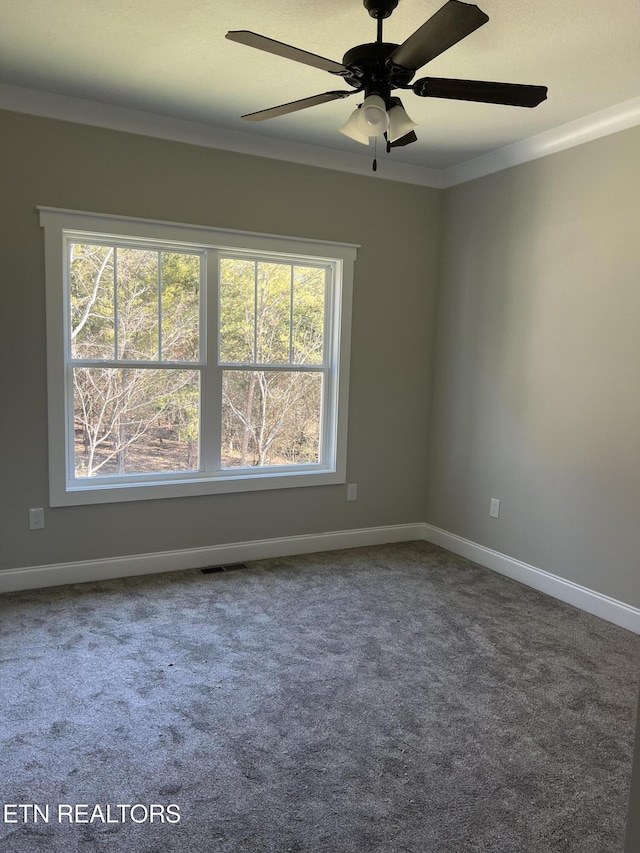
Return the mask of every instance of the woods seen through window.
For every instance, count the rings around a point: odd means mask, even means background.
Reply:
[[[57,263],[52,236],[47,251],[48,312],[65,312],[50,347],[51,358],[63,357],[62,371],[50,370],[50,385],[61,384],[63,407],[50,406],[50,418],[63,417],[62,431],[51,424],[51,446],[64,453],[64,494],[100,490],[97,500],[117,500],[343,481],[346,420],[340,404],[346,400],[348,317],[353,249],[327,252],[327,244],[310,244],[317,251],[310,255],[292,240],[166,225],[136,228],[136,220],[105,219],[118,233],[64,227],[65,218],[95,226],[92,216],[42,209],[40,220],[61,238],[60,272],[50,268]],[[56,503],[88,502],[60,497],[60,471],[52,467]],[[52,317],[48,328],[58,328]]]

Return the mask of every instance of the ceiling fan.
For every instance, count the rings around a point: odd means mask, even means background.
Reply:
[[[244,115],[243,120],[262,121],[363,92],[366,97],[339,131],[355,141],[368,145],[370,138],[385,136],[388,150],[393,147],[404,146],[418,140],[414,130],[417,125],[407,115],[399,98],[391,94],[396,89],[411,90],[419,96],[528,107],[535,107],[547,97],[547,87],[508,83],[427,77],[411,82],[416,71],[487,22],[490,18],[475,5],[454,0],[450,0],[400,45],[382,41],[382,19],[389,17],[398,4],[398,0],[363,0],[364,7],[377,22],[377,37],[375,42],[358,45],[348,50],[340,63],[247,30],[231,31],[225,35],[230,40],[326,71],[344,80],[352,89],[327,92]]]

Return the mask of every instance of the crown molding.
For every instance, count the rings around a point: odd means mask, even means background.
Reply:
[[[589,142],[608,135],[640,125],[640,96],[570,122],[441,171],[440,173],[441,187],[446,188],[459,184]]]
[[[272,138],[103,103],[0,83],[0,109],[197,145],[372,177],[441,189],[454,186],[636,126],[640,124],[640,96],[443,170],[382,160],[374,177],[371,171],[371,155],[353,154],[334,149]]]
[[[108,104],[21,87],[0,84],[0,109],[88,125],[218,149],[368,176],[372,176],[370,155],[353,154],[334,149],[272,138]],[[441,188],[440,170],[385,160],[380,162],[375,177],[418,185]]]

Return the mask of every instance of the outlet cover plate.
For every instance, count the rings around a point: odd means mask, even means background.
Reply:
[[[31,508],[29,511],[29,526],[30,530],[37,530],[44,529],[45,525],[44,514],[44,508]]]

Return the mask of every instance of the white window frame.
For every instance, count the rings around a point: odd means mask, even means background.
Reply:
[[[40,223],[44,230],[47,325],[47,362],[49,442],[49,486],[51,506],[66,506],[337,484],[346,483],[347,422],[353,276],[357,245],[304,239],[46,207],[39,207]],[[200,253],[206,260],[206,274],[201,291],[201,370],[212,364],[220,377],[225,365],[218,362],[218,254],[236,254],[291,263],[323,265],[329,274],[325,311],[325,362],[311,368],[325,372],[322,424],[327,426],[322,435],[320,462],[312,464],[212,470],[211,459],[202,461],[205,469],[195,472],[158,473],[123,477],[74,478],[73,461],[73,388],[70,379],[68,256],[67,243],[81,240],[111,241]],[[207,408],[205,419],[216,430],[212,415],[220,406],[208,387],[202,389],[201,409]],[[219,425],[212,441],[201,435],[201,457],[220,440]],[[263,369],[264,365],[246,365],[246,369]],[[270,369],[291,369],[284,365]]]

